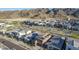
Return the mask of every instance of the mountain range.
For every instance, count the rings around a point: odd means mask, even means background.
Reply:
[[[36,9],[32,9],[26,10],[27,9],[23,10],[19,10],[7,11],[0,11],[0,19],[7,19],[20,18],[28,18],[39,19],[43,19],[54,18],[67,19],[69,17],[73,19],[78,18],[79,18],[79,9],[77,8],[34,8]]]

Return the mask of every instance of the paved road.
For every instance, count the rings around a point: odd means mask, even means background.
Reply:
[[[26,50],[26,49],[15,44],[7,40],[0,38],[0,42],[4,44],[6,46],[11,49],[22,50]]]

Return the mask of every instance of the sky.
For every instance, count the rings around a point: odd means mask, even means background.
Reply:
[[[0,11],[8,11],[19,10],[23,10],[27,9],[28,10],[32,8],[0,8]]]
[[[0,11],[9,11],[20,10],[29,10],[33,8],[0,8]],[[51,9],[50,7],[49,9]]]

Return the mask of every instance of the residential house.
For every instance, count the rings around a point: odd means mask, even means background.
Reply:
[[[0,29],[4,28],[5,24],[6,23],[0,23]]]
[[[23,41],[31,44],[35,42],[36,39],[37,41],[40,37],[38,33],[33,32],[33,33],[23,36]]]
[[[44,48],[48,49],[48,50],[60,50],[65,48],[65,45],[64,44],[65,44],[65,41],[60,37],[55,36],[50,39],[47,43],[43,45]],[[63,47],[64,46],[64,47]]]

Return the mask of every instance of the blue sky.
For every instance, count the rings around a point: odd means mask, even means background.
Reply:
[[[23,10],[27,9],[28,10],[32,8],[0,8],[0,11],[8,11],[19,10]]]

